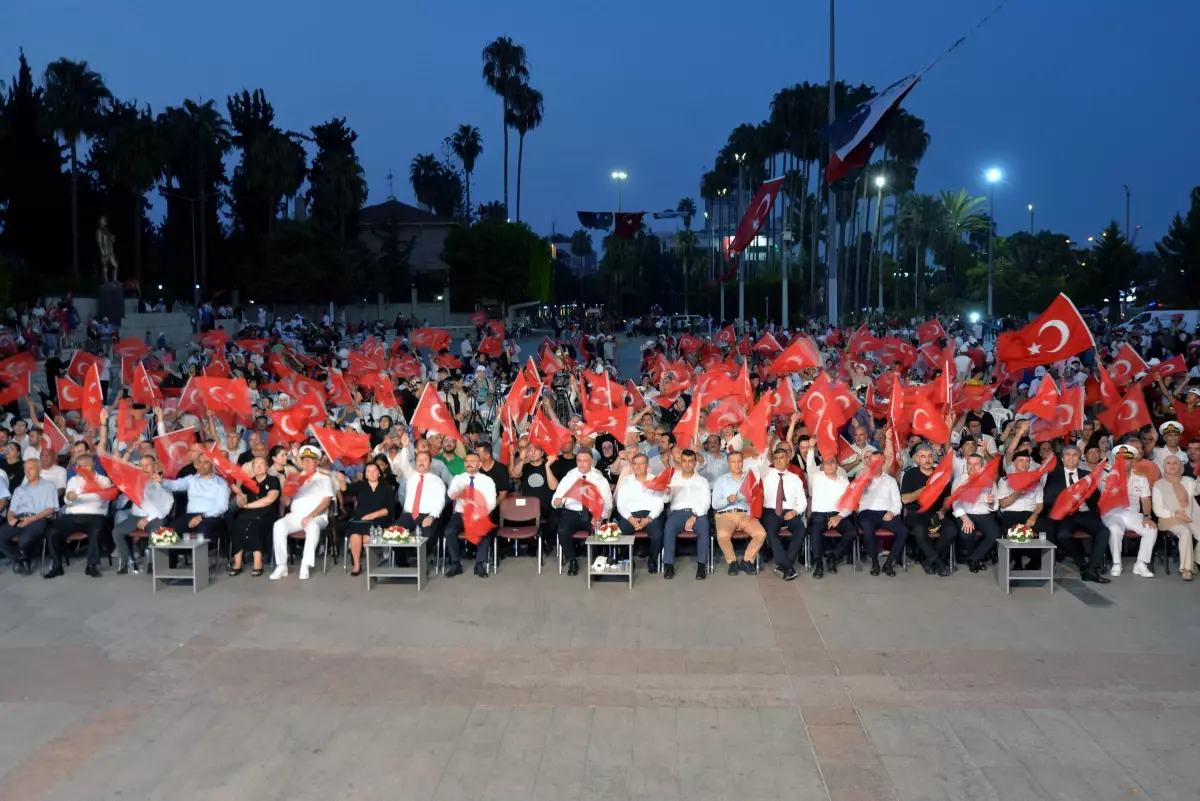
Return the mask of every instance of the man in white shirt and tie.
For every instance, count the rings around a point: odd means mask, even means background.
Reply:
[[[657,564],[663,541],[662,515],[666,498],[665,493],[649,489],[644,485],[650,478],[648,467],[648,457],[639,451],[633,458],[631,464],[632,471],[620,479],[616,489],[617,523],[624,535],[629,536],[644,533],[649,539],[648,573],[657,573]],[[673,568],[669,577],[673,577]]]
[[[969,570],[973,573],[977,573],[984,569],[983,560],[1002,534],[994,513],[996,508],[996,489],[994,484],[979,492],[975,498],[959,498],[952,502],[952,513],[959,523],[960,537],[974,545],[968,557]],[[953,486],[955,490],[985,469],[985,460],[980,454],[973,454],[967,458],[966,475]]]
[[[441,525],[441,516],[446,503],[447,486],[432,470],[432,454],[427,450],[418,451],[414,459],[412,470],[405,479],[403,505],[402,513],[397,517],[397,523],[413,532],[420,528],[423,535],[432,541],[436,541]]]
[[[803,483],[799,477],[788,470],[790,454],[786,447],[779,446],[772,453],[773,467],[762,472],[764,506],[762,523],[775,563],[774,571],[787,581],[794,580],[798,575],[795,564],[807,532],[803,514],[808,506]],[[779,534],[782,528],[790,533],[788,546],[784,546]]]
[[[882,529],[893,534],[895,538],[882,568],[882,572],[891,577],[895,577],[894,562],[903,555],[909,532],[902,515],[903,508],[898,483],[893,476],[885,472],[880,472],[865,489],[859,503],[858,520],[867,554],[871,562],[870,575],[878,575],[881,571],[878,561],[878,531]]]
[[[305,445],[299,451],[304,479],[291,500],[288,513],[274,523],[273,530],[273,539],[276,567],[269,578],[274,581],[288,576],[287,557],[287,538],[290,533],[304,531],[305,539],[299,577],[304,580],[309,578],[311,568],[315,567],[315,557],[321,529],[328,524],[327,512],[335,495],[331,477],[315,470],[321,453],[312,445]]]
[[[595,470],[593,456],[591,450],[581,450],[576,456],[576,467],[565,474],[560,481],[551,502],[553,507],[560,510],[558,533],[559,545],[566,563],[568,575],[578,575],[578,569],[575,552],[574,534],[579,531],[591,531],[593,523],[601,522],[611,515],[613,503],[611,489],[608,482],[600,472]],[[586,488],[574,489],[581,481],[587,485],[586,493],[598,493],[600,501],[599,516],[595,518],[575,495]],[[569,492],[573,497],[567,498]]]
[[[710,505],[711,489],[708,479],[696,472],[697,455],[692,449],[682,451],[680,458],[680,470],[673,475],[668,487],[670,507],[664,529],[664,578],[672,578],[674,574],[675,552],[678,535],[684,531],[691,531],[696,535],[697,551],[697,581],[706,579],[711,536],[708,514]]]
[[[454,511],[445,528],[446,546],[448,565],[444,576],[448,578],[462,574],[460,534],[464,531],[463,507],[471,496],[485,504],[485,511],[489,514],[495,509],[497,502],[497,491],[494,481],[481,471],[481,459],[475,452],[468,452],[464,459],[465,472],[453,478],[448,489],[448,497],[454,501]],[[475,576],[487,578],[491,542],[495,533],[491,531],[478,543],[474,570]]]

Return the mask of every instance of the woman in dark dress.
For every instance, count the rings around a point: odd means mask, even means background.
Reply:
[[[278,503],[281,492],[281,485],[279,479],[268,473],[268,463],[266,457],[257,457],[252,460],[248,466],[258,487],[256,493],[236,482],[233,487],[238,508],[235,515],[233,527],[233,546],[234,550],[229,576],[237,576],[242,572],[244,552],[249,551],[253,554],[252,576],[261,576],[263,572],[263,556],[271,539],[272,527],[278,515]]]
[[[378,465],[370,461],[365,466],[363,479],[350,486],[349,493],[357,499],[346,530],[349,536],[349,548],[353,562],[352,576],[358,576],[361,572],[361,557],[363,546],[363,538],[368,535],[372,527],[386,528],[393,520],[395,491],[391,484],[383,479]]]

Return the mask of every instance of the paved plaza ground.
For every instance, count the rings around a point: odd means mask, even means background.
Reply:
[[[1052,595],[1033,586],[1005,596],[991,575],[957,574],[940,580],[916,571],[891,579],[847,572],[785,584],[772,574],[694,580],[690,557],[672,582],[640,571],[633,589],[536,571],[532,558],[509,559],[494,578],[434,578],[419,595],[412,585],[388,585],[370,591],[337,568],[306,581],[219,577],[199,595],[180,588],[154,594],[146,576],[86,578],[78,561],[56,581],[0,575],[0,798],[5,801],[127,799],[477,799],[600,800],[637,799],[1003,799],[1196,799],[1200,794],[1200,588],[1171,576],[1151,580],[1128,576],[1095,590],[1067,577]]]

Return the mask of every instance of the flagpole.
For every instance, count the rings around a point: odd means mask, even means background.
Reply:
[[[827,238],[826,252],[827,256],[828,286],[827,296],[829,324],[839,325],[838,282],[838,259],[836,230],[837,222],[837,194],[827,183],[828,205]],[[829,82],[829,124],[834,123],[836,118],[835,80],[835,8],[836,0],[829,0],[829,65],[830,69]],[[829,151],[832,155],[832,145]]]
[[[738,267],[738,319],[737,326],[739,333],[745,334],[745,323],[744,319],[745,305],[745,263],[744,254],[751,245],[747,245],[739,254]],[[738,194],[739,220],[745,217],[746,207],[744,195],[744,161],[746,154],[735,154],[739,166],[738,179]]]

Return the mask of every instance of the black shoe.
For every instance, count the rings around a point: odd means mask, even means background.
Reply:
[[[943,577],[949,577],[952,573],[951,569],[948,565],[943,563],[939,563],[936,567],[936,572],[938,576]]]
[[[758,573],[758,569],[754,562],[743,560],[739,563],[739,568],[741,572],[751,575],[755,575]]]
[[[773,572],[782,578],[786,575],[786,568],[780,564],[776,564],[774,568],[773,567]]]
[[[832,574],[836,574],[840,558],[835,556],[830,558],[828,562],[827,569],[828,573]]]
[[[647,569],[649,574],[656,574],[658,571],[658,564],[656,558],[650,557],[648,560]]]
[[[88,565],[85,570],[85,575],[95,578],[101,578],[101,573],[96,565]]]
[[[1101,584],[1107,584],[1111,583],[1110,579],[1107,577],[1094,571],[1085,571],[1081,573],[1080,577],[1083,581]]]
[[[481,564],[476,564],[474,570],[474,574],[478,577],[485,578],[489,575],[485,566]]]
[[[445,577],[448,578],[454,577],[463,573],[462,567],[460,563],[453,565],[447,569],[445,573]]]
[[[577,560],[573,558],[568,560],[567,567],[567,576],[573,576],[578,575],[579,570]]]
[[[675,576],[675,568],[673,564],[665,564],[663,572],[663,579],[673,579]]]
[[[350,572],[351,577],[356,577],[360,576],[362,572],[362,568],[361,567],[354,569]]]
[[[789,567],[784,570],[782,577],[784,581],[789,581],[795,580],[798,576],[797,570],[793,567]]]
[[[824,566],[822,560],[818,560],[812,570],[812,578],[817,579],[823,578],[824,574]]]
[[[62,565],[55,565],[47,572],[43,576],[44,579],[51,579],[64,575],[64,571]]]
[[[12,563],[12,572],[17,575],[24,575],[24,570],[23,563],[19,560]]]
[[[739,571],[739,562],[735,561],[728,564],[728,576],[734,576],[738,575]]]
[[[882,572],[886,575],[890,577],[895,577],[896,573],[893,564],[892,560],[889,556],[882,567]]]
[[[126,575],[128,572],[128,567],[125,563],[121,563],[116,572],[119,575]]]
[[[876,558],[872,558],[871,563],[870,571],[870,575],[874,576],[878,576],[880,574],[881,570]]]
[[[696,580],[705,580],[708,572],[706,564],[702,563],[697,564]]]
[[[972,573],[985,572],[987,571],[987,566],[985,562],[981,560],[971,560],[969,564],[969,568]]]

